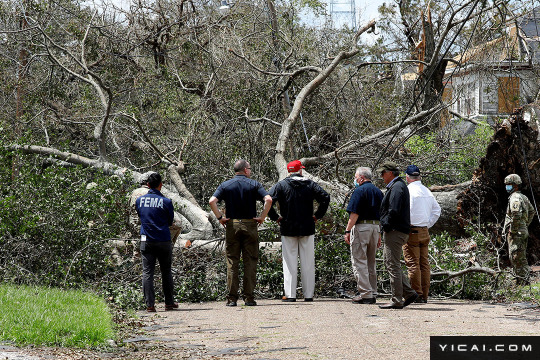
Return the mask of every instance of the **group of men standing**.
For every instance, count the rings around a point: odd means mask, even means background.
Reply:
[[[251,178],[251,165],[245,160],[239,160],[234,164],[235,177],[220,184],[208,202],[215,216],[226,229],[225,249],[227,261],[227,306],[236,306],[239,296],[239,261],[242,254],[244,264],[243,297],[246,306],[255,306],[254,293],[258,255],[258,238],[257,225],[262,224],[267,214],[280,225],[283,257],[284,293],[283,301],[296,302],[297,268],[298,255],[300,257],[302,286],[305,301],[313,301],[315,282],[314,238],[316,221],[324,216],[329,205],[330,197],[317,183],[302,176],[303,165],[297,160],[288,163],[287,168],[289,176],[276,184],[267,193],[261,184]],[[264,202],[264,207],[260,216],[256,218],[256,204],[258,200]],[[225,200],[225,215],[220,211],[217,204],[220,200]],[[279,203],[280,214],[272,207],[272,203]],[[317,210],[314,214],[314,200],[319,204]]]
[[[355,304],[375,304],[377,295],[376,252],[384,241],[384,262],[389,274],[392,297],[390,302],[379,307],[385,309],[400,309],[414,302],[427,302],[430,280],[430,269],[428,255],[428,246],[430,239],[428,230],[439,218],[441,209],[431,192],[420,181],[420,171],[416,165],[409,165],[406,170],[408,187],[399,175],[400,171],[394,162],[385,162],[377,170],[386,185],[386,194],[372,184],[372,173],[369,168],[360,167],[356,170],[354,183],[356,187],[348,204],[349,219],[345,232],[345,242],[350,245],[353,270],[358,289],[358,295],[352,299]],[[409,275],[408,277],[403,274],[400,261],[402,254],[404,255]]]
[[[421,183],[420,170],[416,165],[409,165],[405,171],[407,184],[400,176],[400,170],[394,162],[385,162],[376,170],[386,185],[385,194],[372,183],[373,172],[368,167],[360,167],[355,171],[354,188],[347,209],[349,216],[344,237],[345,242],[350,245],[352,266],[358,292],[351,302],[358,304],[375,304],[377,295],[376,252],[383,242],[384,262],[390,278],[391,302],[378,306],[383,309],[401,309],[414,302],[427,303],[430,283],[430,268],[428,254],[430,238],[428,229],[435,224],[442,211],[430,190]],[[251,167],[248,161],[241,159],[234,163],[235,177],[220,184],[209,201],[212,212],[226,230],[225,247],[227,266],[227,306],[236,306],[239,298],[239,265],[242,257],[244,269],[242,297],[246,306],[256,306],[255,291],[259,244],[257,228],[268,216],[280,225],[283,258],[284,302],[296,302],[297,262],[300,257],[302,286],[304,301],[313,301],[315,285],[315,266],[314,245],[315,223],[324,216],[329,206],[330,195],[315,182],[303,176],[301,162],[296,160],[286,164],[289,176],[276,184],[267,192],[262,185],[251,177]],[[162,181],[159,174],[151,173],[145,181],[143,192],[132,197],[141,225],[141,252],[143,268],[143,290],[148,312],[155,312],[153,281],[155,262],[159,261],[162,275],[166,311],[179,307],[174,301],[171,269],[172,257],[171,227],[174,219],[172,202],[161,194]],[[534,215],[529,200],[517,191],[521,180],[513,173],[504,180],[511,194],[505,226],[508,234],[511,261],[519,267],[518,274],[524,278],[528,276],[527,263],[524,259],[523,242],[526,248],[526,228]],[[400,261],[403,254],[409,275],[403,273]],[[261,214],[257,213],[257,201],[264,203]],[[225,201],[225,212],[219,209],[218,202]],[[279,204],[279,213],[274,209],[273,204]],[[314,202],[319,204],[314,212]]]

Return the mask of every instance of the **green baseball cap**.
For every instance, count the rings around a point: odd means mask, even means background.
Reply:
[[[386,161],[376,169],[377,174],[378,173],[382,173],[384,171],[400,171],[400,170],[397,165],[397,164],[391,161]]]

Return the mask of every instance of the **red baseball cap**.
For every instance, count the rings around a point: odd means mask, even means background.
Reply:
[[[305,168],[299,160],[296,160],[292,161],[287,164],[287,168],[288,172],[297,172],[301,169],[303,169]]]

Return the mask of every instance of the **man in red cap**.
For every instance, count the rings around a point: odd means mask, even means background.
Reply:
[[[272,187],[269,192],[273,203],[278,202],[281,216],[272,207],[268,215],[272,220],[277,221],[280,226],[283,258],[284,292],[283,302],[296,302],[297,270],[298,256],[300,256],[301,270],[301,277],[304,301],[313,301],[315,281],[314,238],[316,221],[324,216],[328,208],[330,199],[329,194],[313,181],[301,175],[304,167],[298,159],[287,164],[289,176]],[[313,200],[318,202],[318,209],[314,214]]]

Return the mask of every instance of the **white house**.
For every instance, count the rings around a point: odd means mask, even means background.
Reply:
[[[496,117],[503,117],[511,113],[513,109],[538,100],[540,85],[540,7],[507,25],[506,34],[496,39],[475,47],[454,58],[455,62],[449,63],[446,70],[446,83],[443,100],[450,104],[450,110],[463,116],[471,118],[483,118],[490,120]]]

